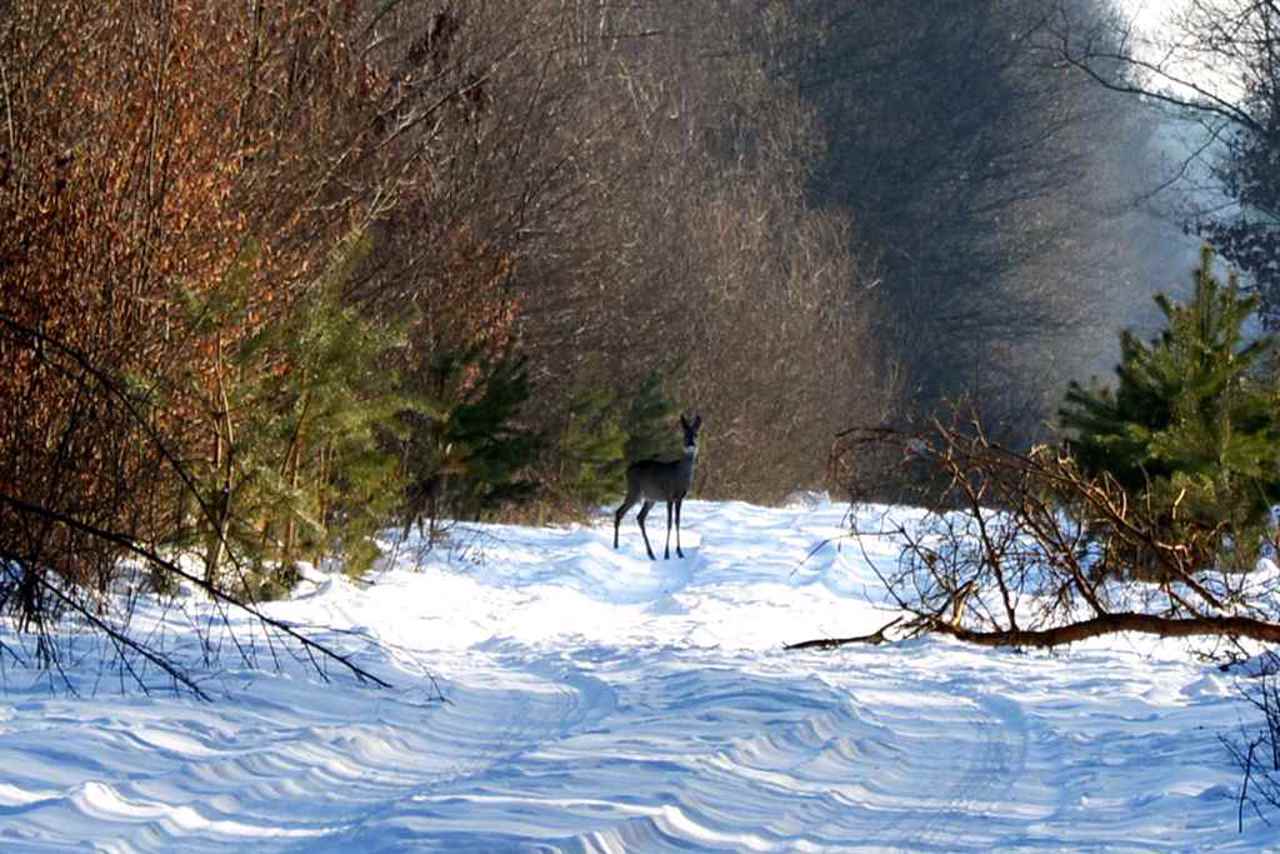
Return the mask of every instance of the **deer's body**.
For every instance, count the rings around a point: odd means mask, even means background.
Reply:
[[[656,561],[643,524],[653,504],[658,501],[666,501],[667,517],[667,533],[664,559],[669,558],[671,526],[674,511],[678,557],[683,558],[680,540],[680,516],[682,503],[692,484],[697,454],[697,438],[702,418],[696,415],[691,423],[682,415],[680,421],[684,436],[684,453],[681,459],[673,461],[643,460],[632,464],[626,471],[627,493],[622,504],[615,513],[615,527],[614,548],[618,548],[619,525],[629,509],[638,502],[643,502],[637,518],[649,557]]]

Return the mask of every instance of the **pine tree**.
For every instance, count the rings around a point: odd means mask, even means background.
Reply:
[[[621,424],[615,398],[607,389],[587,386],[578,390],[570,402],[567,422],[559,442],[559,488],[563,495],[575,503],[588,508],[596,507],[620,495],[623,489],[623,475],[625,467],[625,447],[628,437]]]
[[[394,439],[404,423],[402,412],[427,410],[427,404],[404,393],[399,373],[389,367],[392,352],[403,346],[403,329],[376,322],[346,301],[344,291],[352,272],[371,250],[366,234],[355,231],[333,248],[327,267],[295,302],[229,353],[219,383],[224,389],[218,459],[208,487],[218,529],[208,531],[207,575],[217,577],[226,546],[255,571],[234,581],[255,594],[268,596],[285,592],[296,561],[339,557],[349,573],[360,575],[378,554],[372,536],[392,518],[401,490],[401,474]],[[230,286],[222,307],[208,302],[203,308],[234,317],[238,307]]]
[[[477,363],[483,378],[466,400],[453,411],[446,434],[449,443],[465,448],[466,464],[452,491],[451,499],[459,515],[477,517],[506,505],[523,503],[533,498],[537,490],[537,483],[524,475],[542,444],[542,436],[518,424],[518,414],[531,395],[526,360],[507,353],[495,361]]]
[[[525,360],[511,353],[490,358],[478,348],[465,351],[444,351],[431,358],[419,382],[435,406],[434,412],[410,414],[406,420],[408,435],[403,445],[403,470],[407,479],[400,510],[405,535],[415,523],[428,522],[434,538],[439,519],[446,513],[458,518],[476,518],[504,507],[526,502],[536,496],[537,483],[525,475],[544,441],[538,433],[520,425],[518,416],[531,394]]]
[[[676,405],[666,393],[663,374],[656,368],[646,376],[632,399],[631,405],[623,421],[623,426],[626,432],[625,459],[630,462],[646,459],[665,458],[680,453],[670,425],[676,414]]]
[[[1185,306],[1160,295],[1156,299],[1168,327],[1148,344],[1127,331],[1122,336],[1116,388],[1088,388],[1072,383],[1061,411],[1062,425],[1075,433],[1070,445],[1085,472],[1108,473],[1133,495],[1152,504],[1167,522],[1171,537],[1191,526],[1203,531],[1220,531],[1221,559],[1241,567],[1250,566],[1271,506],[1280,501],[1280,423],[1275,392],[1263,379],[1264,359],[1272,344],[1270,337],[1248,341],[1244,327],[1257,306],[1257,298],[1240,295],[1234,275],[1224,287],[1212,274],[1213,253],[1207,246],[1194,276],[1194,294]]]

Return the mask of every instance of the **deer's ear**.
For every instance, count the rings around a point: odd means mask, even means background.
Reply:
[[[695,414],[694,419],[692,423],[691,428],[696,430],[696,429],[700,428],[702,422],[702,418],[700,414]]]
[[[679,417],[680,423],[683,429],[687,429],[691,428],[688,422],[684,413],[681,413]]]

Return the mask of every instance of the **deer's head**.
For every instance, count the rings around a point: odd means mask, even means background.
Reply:
[[[684,414],[680,415],[680,423],[683,433],[683,446],[686,452],[696,451],[698,435],[702,423],[702,419],[700,415],[695,414],[692,421],[689,421]]]

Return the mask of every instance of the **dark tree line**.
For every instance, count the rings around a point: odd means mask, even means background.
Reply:
[[[1106,323],[1107,290],[1134,260],[1126,255],[1115,214],[1123,196],[1116,172],[1151,131],[1126,100],[1111,96],[1065,65],[1049,49],[1055,3],[1032,0],[997,0],[960,4],[942,1],[915,3],[871,2],[835,4],[796,1],[797,15],[805,22],[788,53],[784,73],[815,108],[829,143],[809,183],[817,202],[851,211],[861,238],[878,250],[886,310],[876,332],[900,364],[907,396],[902,412],[919,420],[951,400],[969,398],[995,429],[1024,442],[1043,434],[1062,386],[1086,365],[1096,327]],[[1080,1],[1072,10],[1100,27],[1111,18],[1109,4]]]

